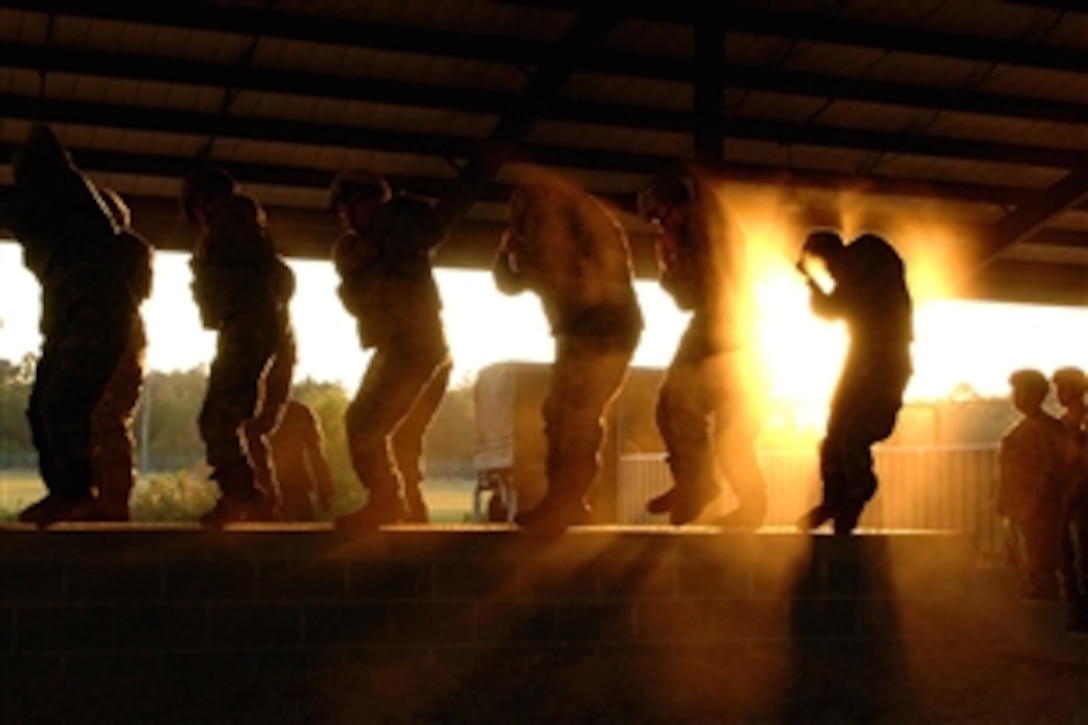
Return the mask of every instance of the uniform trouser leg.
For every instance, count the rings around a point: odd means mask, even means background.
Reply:
[[[720,470],[733,491],[737,500],[738,510],[746,513],[761,521],[766,512],[767,504],[766,482],[758,459],[754,434],[747,425],[738,422],[726,424],[716,435],[717,461]]]
[[[903,391],[910,376],[910,363],[906,355],[893,355],[886,359],[848,358],[833,399],[825,439],[821,447],[821,473],[824,484],[823,507],[854,521],[877,490],[878,482],[873,466],[871,446],[892,434],[902,402]]]
[[[1057,512],[1052,510],[1037,513],[1022,520],[1025,550],[1025,586],[1029,595],[1046,596],[1057,595],[1058,575],[1060,565],[1061,533],[1056,523],[1061,515]]]
[[[92,417],[92,452],[94,471],[94,485],[100,502],[110,508],[120,512],[127,512],[130,494],[135,482],[134,455],[135,442],[132,427],[133,416],[144,381],[144,355],[146,344],[143,325],[138,314],[133,314],[128,344],[117,364],[102,396],[95,407]]]
[[[421,488],[424,473],[422,469],[423,438],[448,388],[452,363],[447,359],[435,368],[431,377],[425,384],[407,414],[393,434],[392,439],[395,460],[402,477],[405,497],[410,513],[421,519],[426,517],[426,507]]]
[[[43,403],[43,391],[51,384],[50,377],[53,373],[52,355],[46,352],[39,359],[35,369],[35,375],[28,401],[26,416],[31,435],[32,442],[37,452],[39,473],[47,491],[52,494],[60,494],[62,488],[59,477],[57,458],[48,429]]]
[[[1069,572],[1070,578],[1068,590],[1070,606],[1081,616],[1088,619],[1088,503],[1080,503],[1071,509],[1068,519],[1068,536]]]
[[[667,460],[676,489],[716,489],[711,436],[711,399],[701,382],[699,366],[675,359],[667,371],[658,396],[655,413],[657,426],[667,452]]]
[[[92,412],[100,399],[125,345],[127,330],[119,327],[102,311],[89,309],[82,312],[70,329],[59,331],[48,340],[43,355],[51,359],[43,365],[47,373],[45,379],[35,382],[32,398],[30,417],[36,443],[40,441],[39,458],[43,452],[53,461],[43,466],[50,492],[63,498],[78,499],[92,495],[93,475],[91,444],[91,424]]]
[[[249,457],[244,427],[255,415],[261,394],[262,378],[277,343],[276,337],[260,329],[253,329],[242,323],[220,330],[216,357],[211,364],[204,404],[198,419],[198,426],[205,445],[207,461],[225,497],[240,501],[250,500],[258,494],[253,463]]]
[[[372,498],[386,499],[403,495],[403,480],[393,447],[393,436],[412,411],[412,407],[447,356],[445,352],[432,349],[419,350],[391,347],[376,350],[355,396],[344,415],[350,456],[355,473]]]
[[[591,487],[600,468],[600,451],[605,435],[605,419],[625,380],[633,350],[625,345],[604,345],[598,340],[572,336],[557,337],[557,351],[550,386],[542,409],[547,445],[545,465],[548,487],[547,496],[573,500],[582,500]]]
[[[296,348],[293,334],[288,332],[281,339],[272,358],[266,365],[260,379],[258,401],[254,417],[245,424],[244,429],[247,453],[254,469],[255,485],[273,506],[278,509],[281,498],[281,492],[269,445],[269,436],[277,427],[282,418],[290,392],[296,358]]]

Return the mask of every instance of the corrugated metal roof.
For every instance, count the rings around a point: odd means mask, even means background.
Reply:
[[[1073,2],[976,2],[972,0],[734,0],[728,3],[581,3],[570,0],[413,0],[150,3],[0,0],[0,183],[10,183],[9,155],[34,121],[52,122],[78,161],[96,180],[125,194],[149,237],[162,246],[186,249],[190,241],[175,202],[183,172],[205,154],[231,169],[293,231],[276,236],[289,254],[324,254],[336,224],[325,206],[327,182],[342,168],[367,164],[391,176],[396,184],[444,203],[458,225],[438,260],[444,264],[482,265],[491,261],[478,239],[496,229],[517,170],[530,163],[563,170],[621,209],[644,257],[646,229],[630,212],[635,192],[653,173],[695,155],[736,191],[764,190],[792,200],[793,222],[833,218],[846,197],[875,223],[915,214],[957,230],[965,246],[980,250],[963,271],[975,282],[961,293],[997,298],[1084,303],[1088,253],[1088,129],[1088,13]]]

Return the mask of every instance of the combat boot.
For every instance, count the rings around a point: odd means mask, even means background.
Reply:
[[[583,525],[590,522],[593,512],[582,499],[576,497],[548,494],[536,507],[514,515],[514,521],[518,526],[537,537],[546,539],[557,538],[563,535],[570,526]]]
[[[235,523],[262,521],[270,520],[272,513],[265,497],[256,491],[251,497],[242,500],[226,496],[221,497],[213,508],[201,516],[199,520],[202,526],[209,528],[220,528]]]
[[[58,522],[83,520],[80,517],[95,504],[95,499],[89,495],[82,497],[67,497],[51,493],[25,509],[19,514],[18,519],[21,523],[31,523],[42,529]]]
[[[795,527],[801,531],[807,532],[816,530],[834,518],[829,507],[820,504],[796,520]]]
[[[679,488],[673,499],[669,514],[670,524],[678,526],[693,522],[702,514],[706,507],[718,497],[720,490],[717,486],[704,486],[695,486]]]
[[[368,501],[356,511],[340,517],[335,520],[334,525],[338,531],[353,532],[363,532],[376,530],[382,526],[403,522],[409,513],[403,499],[396,493],[377,493],[372,490]]]
[[[711,523],[726,529],[730,529],[742,531],[754,531],[762,525],[765,517],[765,510],[754,506],[741,506],[725,515],[714,519]]]
[[[99,498],[88,505],[79,509],[69,520],[85,522],[129,522],[131,519],[129,507],[127,500],[117,501]]]

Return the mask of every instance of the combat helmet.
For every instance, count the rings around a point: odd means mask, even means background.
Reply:
[[[188,174],[183,181],[181,197],[181,205],[186,217],[190,221],[194,221],[196,209],[207,200],[212,198],[231,195],[238,191],[238,182],[230,173],[221,167],[208,164],[199,167]]]
[[[335,177],[330,185],[330,208],[335,209],[341,204],[358,199],[373,199],[383,202],[388,201],[392,196],[391,188],[385,178],[379,174],[368,169],[358,168],[342,172]]]
[[[673,207],[686,202],[692,198],[692,192],[687,182],[681,176],[674,174],[662,174],[652,178],[637,194],[637,205],[639,216],[648,221],[653,221],[661,216],[659,209],[663,207]]]
[[[809,255],[826,260],[833,256],[844,248],[844,242],[841,235],[837,231],[829,229],[819,229],[808,233],[802,248],[802,256]]]

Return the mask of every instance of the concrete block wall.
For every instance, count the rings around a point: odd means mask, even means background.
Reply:
[[[975,561],[970,538],[950,533],[869,534],[843,539],[784,531],[732,534],[709,528],[591,527],[573,530],[557,542],[539,542],[503,526],[395,527],[361,537],[345,537],[323,526],[249,526],[216,533],[182,526],[72,526],[41,532],[13,526],[0,531],[0,678],[108,673],[176,675],[191,671],[248,671],[266,668],[335,666],[391,656],[431,661],[522,652],[603,655],[613,652],[665,653],[829,648],[878,643],[894,647],[910,641],[938,643],[976,635],[964,606]]]

